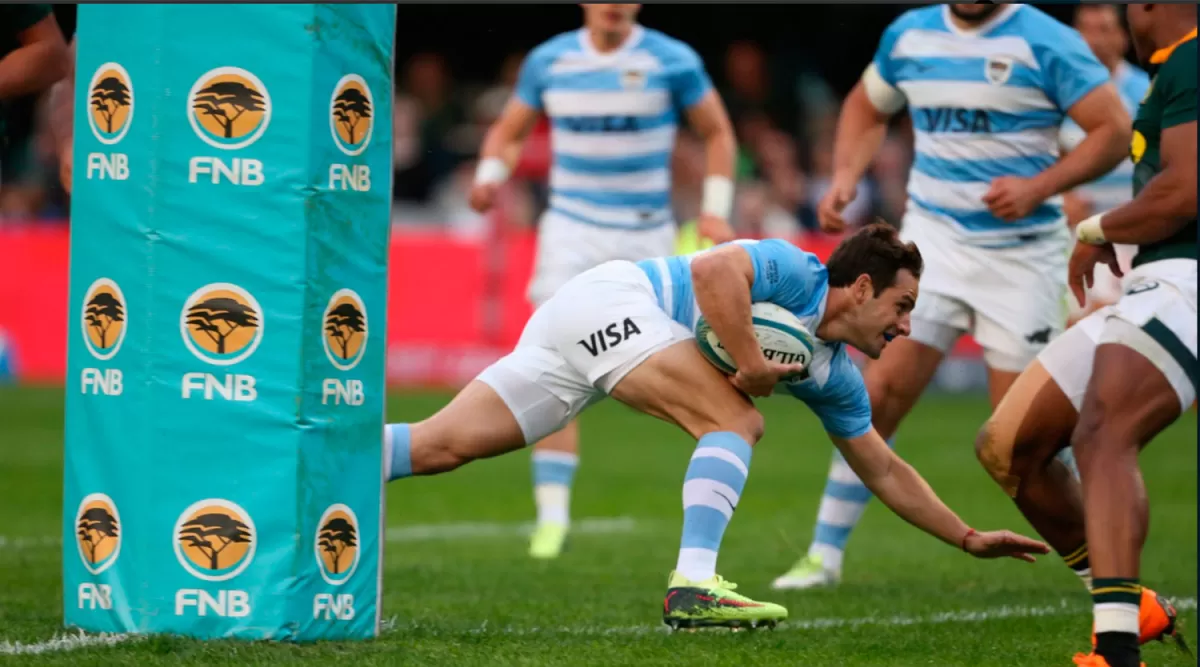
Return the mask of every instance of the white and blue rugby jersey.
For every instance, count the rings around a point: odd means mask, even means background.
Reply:
[[[1132,160],[1127,159],[1107,174],[1092,182],[1078,188],[1077,192],[1092,202],[1094,212],[1099,212],[1115,208],[1131,199],[1134,167]],[[1149,76],[1142,70],[1122,60],[1112,75],[1112,80],[1117,89],[1123,104],[1132,118],[1136,116],[1138,107],[1148,91],[1150,83]],[[1084,131],[1069,118],[1064,121],[1060,134],[1060,144],[1067,150],[1073,150],[1085,137]]]
[[[822,341],[814,335],[824,314],[829,290],[827,269],[817,257],[783,240],[771,239],[760,241],[741,240],[733,242],[742,246],[752,258],[755,275],[751,290],[751,302],[769,302],[786,308],[798,317],[814,337],[815,350],[804,379],[781,384],[776,393],[786,393],[805,402],[819,418],[827,432],[837,437],[852,438],[866,434],[871,428],[871,406],[861,374],[848,355],[844,343]],[[712,249],[691,254],[644,260],[637,263],[652,283],[659,306],[674,320],[693,329],[701,314],[694,295],[690,267],[691,259]]]
[[[585,28],[549,39],[530,53],[521,69],[516,88],[517,98],[548,116],[551,122],[552,163],[549,206],[553,212],[587,224],[621,229],[645,229],[672,223],[670,162],[681,113],[699,102],[713,86],[699,57],[688,45],[656,31],[637,26],[621,48],[608,54],[596,51]]]
[[[982,200],[993,179],[1002,176],[1033,177],[1059,159],[1058,133],[1067,110],[1094,89],[1110,80],[1108,74],[1076,31],[1032,6],[1004,5],[981,27],[967,32],[953,24],[948,6],[938,5],[907,11],[886,29],[872,62],[883,80],[905,95],[915,131],[915,155],[908,186],[909,203],[928,217],[947,224],[967,242],[985,246],[1015,245],[1062,226],[1061,196],[1052,197],[1021,221],[1007,222],[992,215]]]

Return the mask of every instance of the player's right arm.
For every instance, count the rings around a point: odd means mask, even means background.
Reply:
[[[500,116],[488,130],[482,144],[474,184],[469,197],[471,207],[482,214],[490,209],[494,202],[496,190],[510,175],[519,159],[524,141],[536,123],[543,109],[541,98],[544,91],[544,73],[536,50],[527,56],[521,68],[514,93],[505,106]]]
[[[898,88],[892,70],[890,53],[903,28],[894,22],[884,33],[874,58],[844,102],[838,120],[835,136],[831,187],[818,205],[818,218],[823,230],[830,233],[840,232],[846,227],[840,212],[855,199],[859,181],[879,150],[885,138],[890,117],[906,104],[905,96]]]
[[[67,49],[62,33],[49,5],[41,4],[0,6],[0,22],[5,30],[14,32],[20,46],[0,59],[0,100],[43,91],[65,75],[67,66]]]
[[[839,351],[833,359],[820,399],[808,403],[821,420],[831,439],[860,480],[896,514],[915,526],[945,542],[982,558],[1009,556],[1033,562],[1032,553],[1049,553],[1049,548],[1040,542],[1006,531],[976,532],[944,504],[922,477],[890,448],[872,425],[870,402],[861,375],[844,351]]]
[[[738,370],[732,381],[739,389],[752,396],[770,395],[782,376],[803,371],[803,364],[781,364],[765,359],[752,327],[751,306],[753,302],[768,301],[789,309],[799,309],[817,276],[811,256],[781,239],[758,242],[727,244],[696,256],[690,266],[694,293],[700,310],[724,348],[728,351]]]

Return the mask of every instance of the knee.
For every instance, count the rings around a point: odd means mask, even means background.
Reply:
[[[1008,438],[1004,436],[997,423],[990,418],[978,432],[975,441],[975,452],[977,458],[987,472],[1004,490],[1009,496],[1015,496],[1019,488],[1019,479],[1012,475],[1014,448]]]
[[[751,445],[755,445],[763,436],[765,429],[765,419],[759,411],[751,406],[726,420],[725,424],[719,425],[718,430],[732,432],[738,435]]]

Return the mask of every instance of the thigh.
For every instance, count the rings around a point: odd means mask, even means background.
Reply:
[[[762,420],[750,398],[736,389],[725,375],[704,358],[694,340],[681,340],[656,352],[623,376],[612,389],[611,396],[634,409],[676,425],[697,439],[709,432],[734,431],[752,445],[762,436]]]
[[[983,430],[978,448],[979,456],[989,471],[1001,471],[1006,474],[1002,481],[1010,495],[1015,494],[1020,479],[1031,467],[1047,461],[1068,444],[1077,420],[1076,409],[1050,373],[1039,361],[1035,360],[1012,383],[1011,388],[998,403]]]
[[[532,345],[519,347],[483,371],[476,380],[491,389],[507,407],[520,429],[525,444],[532,444],[561,429],[603,395],[592,386],[554,350]],[[459,415],[469,420],[477,420],[475,415]]]
[[[1097,345],[1107,317],[1112,313],[1112,307],[1099,310],[1084,318],[1051,341],[1036,357],[1036,361],[1047,373],[1067,399],[1076,414],[1081,410],[1086,392],[1091,379]]]

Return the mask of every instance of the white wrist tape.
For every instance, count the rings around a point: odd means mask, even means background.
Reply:
[[[734,185],[731,179],[723,176],[712,175],[707,177],[704,182],[701,210],[702,214],[715,216],[727,220],[732,212],[734,193]]]
[[[1076,237],[1079,242],[1094,245],[1102,245],[1107,243],[1101,224],[1102,214],[1096,214],[1078,223],[1075,229],[1076,233]]]
[[[491,157],[481,160],[478,165],[475,176],[475,182],[480,185],[498,183],[506,181],[510,174],[510,170],[506,163],[500,158],[496,157]]]

